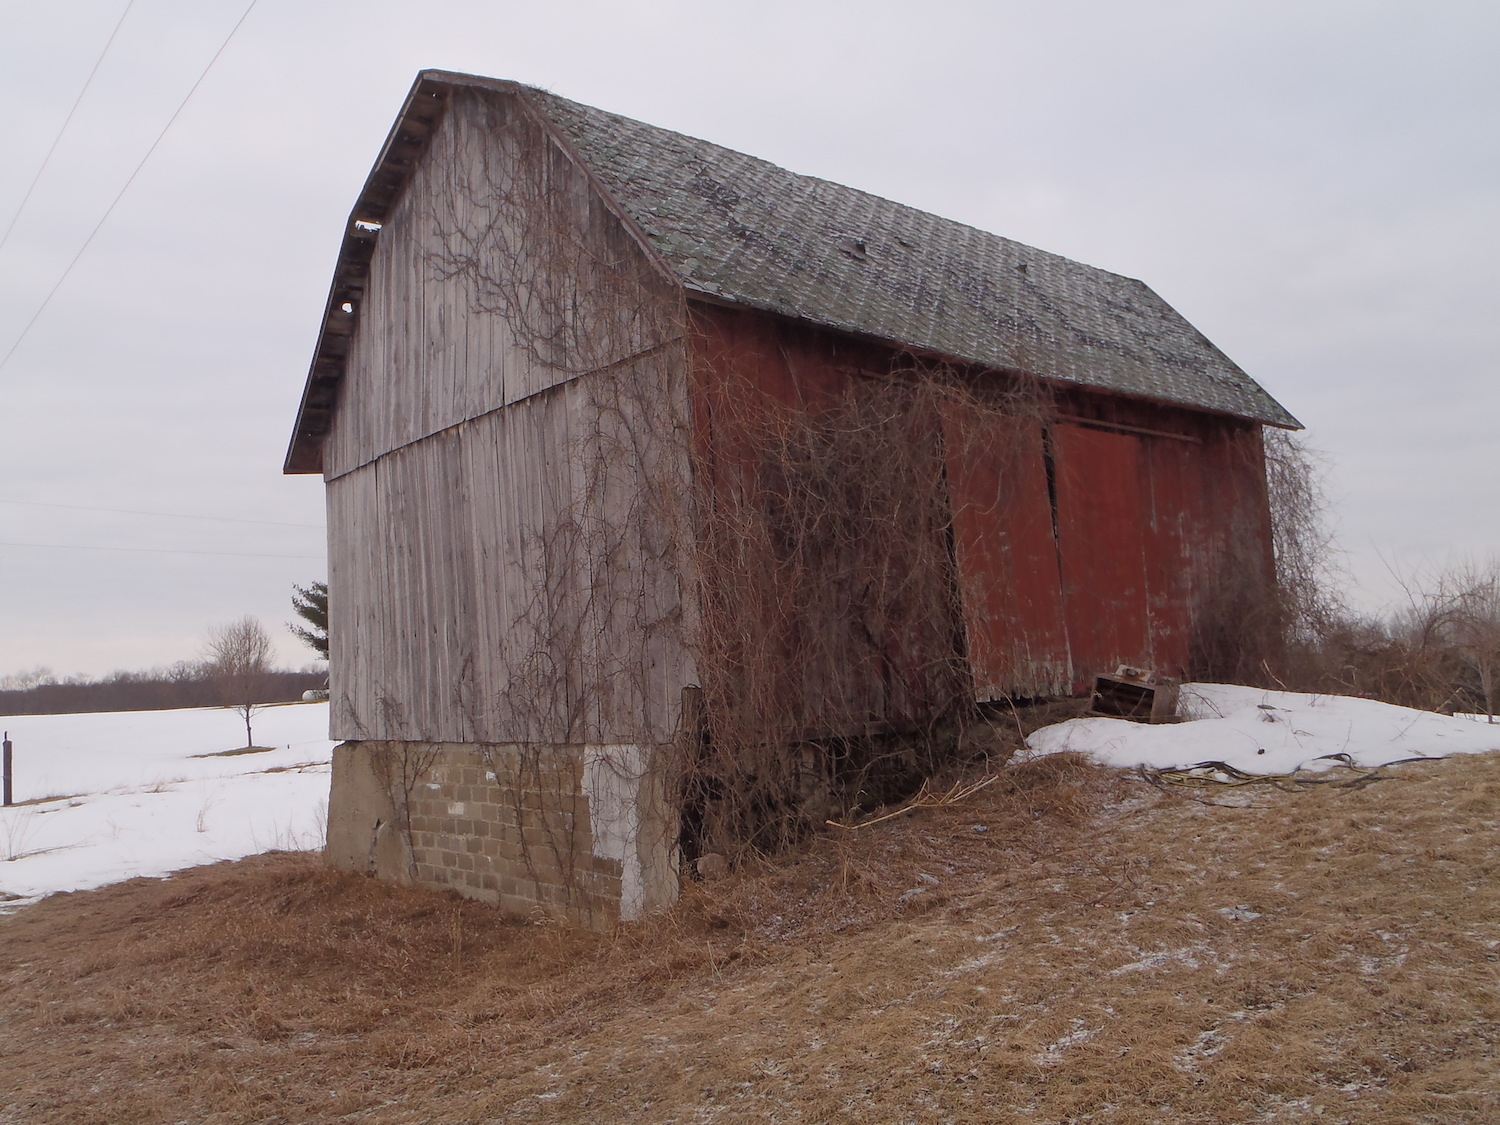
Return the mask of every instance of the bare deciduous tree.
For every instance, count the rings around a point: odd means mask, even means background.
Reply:
[[[1339,598],[1339,588],[1345,584],[1328,519],[1330,503],[1324,490],[1324,469],[1321,460],[1300,435],[1267,426],[1264,433],[1266,469],[1280,612],[1287,641],[1296,644],[1313,644],[1347,613]]]
[[[1442,608],[1438,629],[1442,638],[1462,662],[1468,687],[1483,705],[1490,722],[1495,722],[1497,696],[1500,692],[1500,560],[1492,560],[1486,564],[1467,562],[1441,575],[1437,595]]]
[[[49,667],[39,666],[0,677],[0,691],[27,691],[42,685],[56,683],[57,679]]]
[[[238,621],[210,629],[206,651],[205,671],[214,684],[222,703],[238,712],[246,723],[246,748],[253,747],[252,716],[265,701],[271,666],[271,640],[258,620],[250,615]]]

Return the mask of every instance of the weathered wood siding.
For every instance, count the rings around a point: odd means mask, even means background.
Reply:
[[[655,743],[670,738],[680,715],[681,688],[693,678],[683,636],[678,537],[686,464],[684,363],[674,295],[567,155],[511,95],[458,93],[393,215],[381,230],[325,462],[329,511],[333,736],[342,739],[444,742]]]
[[[1067,694],[1071,688],[1071,660],[1049,488],[1045,428],[1040,418],[1022,416],[1008,422],[961,403],[948,403],[944,412],[947,485],[953,524],[952,533],[968,663],[976,700]]]
[[[380,229],[333,427],[324,444],[325,477],[332,480],[395,449],[558,384],[680,339],[677,297],[579,167],[515,96],[468,90],[456,94],[392,216]]]
[[[1181,677],[1201,676],[1209,671],[1203,658],[1205,633],[1224,627],[1225,600],[1264,607],[1274,600],[1274,571],[1260,429],[1255,423],[1080,394],[1067,402],[1066,418],[1050,427],[1061,583],[1074,689],[1087,690],[1094,676],[1126,663]],[[1274,654],[1265,650],[1251,664]]]

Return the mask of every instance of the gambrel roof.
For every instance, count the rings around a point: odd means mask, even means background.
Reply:
[[[316,446],[331,416],[351,328],[335,311],[361,295],[374,236],[369,227],[385,221],[453,89],[473,87],[519,96],[570,147],[672,276],[693,296],[747,306],[953,360],[1293,428],[1298,421],[1145,284],[836,183],[796,173],[737,151],[580,104],[517,83],[427,70],[418,78],[352,214],[286,467],[288,472],[316,471]]]

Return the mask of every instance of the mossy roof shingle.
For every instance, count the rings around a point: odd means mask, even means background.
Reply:
[[[1145,284],[837,183],[795,173],[754,156],[537,91],[526,92],[558,128],[689,291],[974,363],[1294,427],[1298,422],[1253,380]]]

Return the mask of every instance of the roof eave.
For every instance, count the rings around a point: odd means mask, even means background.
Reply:
[[[391,214],[446,107],[449,91],[459,83],[515,90],[515,83],[456,75],[443,71],[423,70],[413,84],[347,220],[316,345],[283,468],[286,475],[322,472],[322,442],[330,427],[341,384],[349,345],[356,327],[378,232]]]
[[[1055,386],[1085,390],[1091,393],[1131,399],[1201,413],[1238,419],[1289,430],[1301,430],[1305,427],[1268,394],[1267,401],[1276,409],[1253,414],[1212,407],[1139,392],[1134,392],[1090,384],[1077,380],[1041,373],[1020,367],[1000,367],[972,357],[959,356],[841,324],[792,314],[766,303],[728,297],[686,282],[684,286],[690,301],[723,308],[750,309],[793,322],[858,338],[877,345],[939,362],[962,365],[972,369],[1024,377]]]

